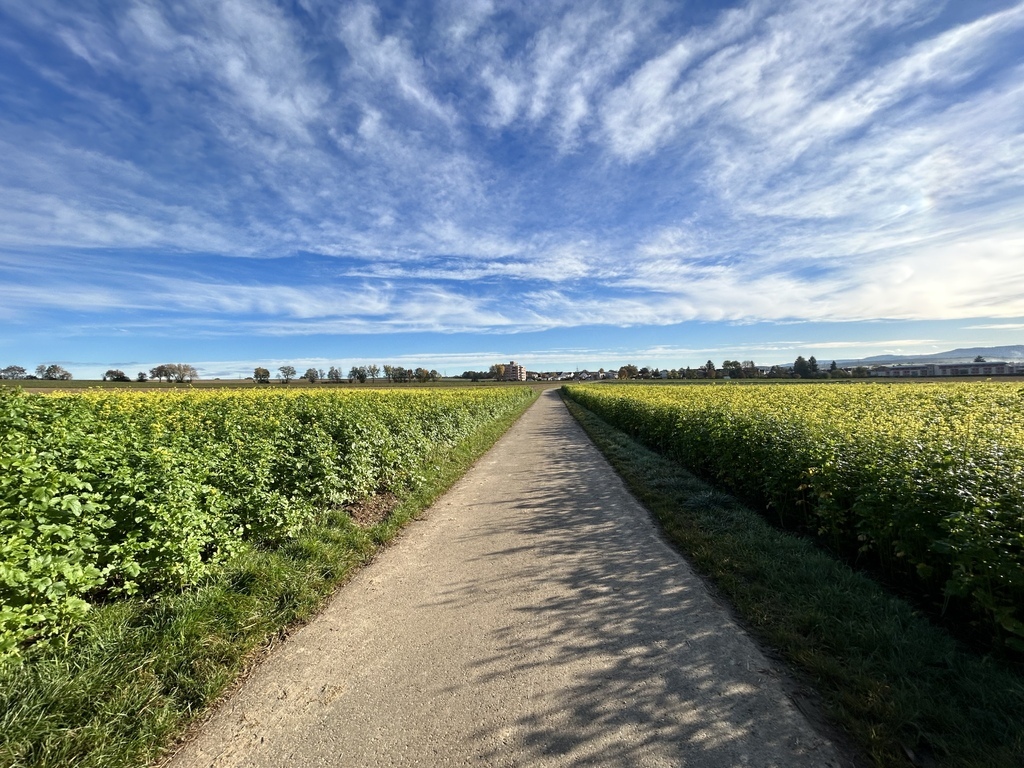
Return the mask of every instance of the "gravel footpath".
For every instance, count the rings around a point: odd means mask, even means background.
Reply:
[[[811,727],[786,694],[780,671],[734,623],[678,554],[665,544],[649,518],[567,412],[555,390],[549,390],[476,466],[372,563],[338,592],[324,612],[275,651],[224,703],[169,763],[174,768],[217,766],[706,766],[846,766],[838,749]]]

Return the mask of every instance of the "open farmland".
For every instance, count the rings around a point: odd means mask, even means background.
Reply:
[[[568,386],[569,396],[605,420],[760,509],[779,524],[812,533],[837,550],[875,564],[890,581],[932,600],[951,600],[983,622],[990,639],[1024,651],[1024,398],[1024,388],[1015,383],[953,383],[941,384],[680,387],[610,386]]]
[[[324,760],[347,764],[398,764],[423,755],[521,755],[524,763],[574,764],[593,747],[635,765],[641,751],[703,751],[706,763],[739,764],[746,749],[780,749],[778,764],[791,764],[813,741],[790,738],[750,706],[767,684],[765,665],[731,644],[740,636],[717,599],[697,605],[701,584],[672,588],[669,572],[687,568],[671,554],[580,433],[572,428],[552,391],[446,496],[439,496],[531,402],[525,387],[518,401],[492,402],[492,415],[451,448],[443,440],[390,487],[416,489],[380,523],[362,516],[339,496],[290,534],[273,525],[262,535],[243,535],[234,553],[190,586],[147,583],[144,567],[131,590],[113,581],[84,595],[95,604],[64,642],[25,644],[23,663],[0,664],[0,765],[139,766],[175,749],[174,741],[240,674],[252,681],[284,661],[288,674],[255,693],[262,714],[233,695],[226,699],[226,720],[211,720],[198,740],[199,764],[217,763],[206,745],[253,765]],[[882,766],[904,766],[908,755],[936,756],[935,765],[1019,766],[1024,749],[1024,687],[1000,665],[968,655],[905,604],[804,540],[772,529],[762,519],[571,402],[569,406],[664,525],[665,534],[723,591],[744,621],[820,693],[825,711]],[[233,446],[286,422],[308,429],[311,393],[274,391],[273,398],[294,398],[246,421]],[[320,612],[328,595],[380,550],[402,523],[436,499],[434,506],[381,558],[353,578],[305,630],[296,626]],[[315,463],[288,432],[288,450],[261,444],[300,467]],[[196,417],[173,410],[176,418],[147,421],[159,438],[150,452],[175,440],[160,424]],[[42,402],[75,401],[75,396],[16,400],[7,413]],[[262,665],[254,662],[288,633],[293,636]],[[218,393],[228,411],[232,397],[255,397],[247,393]],[[802,693],[797,706],[806,714],[817,706]],[[782,699],[767,706],[773,717],[784,710]],[[838,764],[816,753],[812,765]],[[723,664],[709,666],[712,648]]]
[[[480,428],[521,409],[533,396],[528,388],[493,388],[472,390],[375,391],[371,392],[221,391],[147,393],[111,390],[41,397],[0,388],[0,661],[18,656],[33,640],[70,633],[95,602],[132,594],[153,595],[199,583],[247,545],[269,546],[295,539],[321,511],[417,485],[432,464]]]

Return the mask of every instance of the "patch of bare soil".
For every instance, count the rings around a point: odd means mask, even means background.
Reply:
[[[400,499],[393,493],[384,493],[345,506],[345,509],[356,524],[364,528],[369,528],[386,520],[398,505]]]

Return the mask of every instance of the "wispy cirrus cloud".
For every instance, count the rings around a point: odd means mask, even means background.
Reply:
[[[988,324],[982,324],[965,326],[965,330],[1024,330],[1024,323],[992,323]]]
[[[359,4],[342,12],[340,22],[340,37],[352,59],[351,68],[364,75],[368,81],[389,86],[397,95],[435,118],[450,124],[456,121],[456,113],[435,95],[428,84],[424,67],[414,53],[409,40],[396,35],[382,35],[377,30],[379,13],[371,4]]]
[[[996,0],[972,7],[912,0],[744,2],[723,10],[660,1],[524,4],[487,0],[430,4],[354,3],[131,0],[106,12],[49,0],[26,4],[0,0],[5,32],[0,34],[0,269],[6,317],[40,317],[51,296],[79,288],[66,305],[94,314],[159,305],[190,329],[261,336],[392,333],[507,334],[578,328],[658,328],[686,322],[730,323],[966,319],[1007,327],[1024,314],[1021,262],[1024,246],[1024,54],[1015,43],[1024,28],[1024,2]]]

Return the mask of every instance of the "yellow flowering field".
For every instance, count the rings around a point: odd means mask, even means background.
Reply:
[[[0,388],[0,659],[17,654],[18,648],[35,638],[65,631],[83,616],[94,596],[153,592],[197,583],[247,542],[274,543],[294,537],[319,510],[414,485],[427,462],[459,443],[482,425],[511,412],[533,396],[529,388],[346,391],[226,390],[144,392],[96,389],[80,393],[41,396]]]
[[[945,383],[671,386],[597,385],[566,387],[569,396],[601,417],[763,511],[784,526],[810,532],[841,551],[874,560],[891,579],[926,594],[939,595],[970,606],[1000,640],[1024,651],[1024,388],[1018,383]]]

